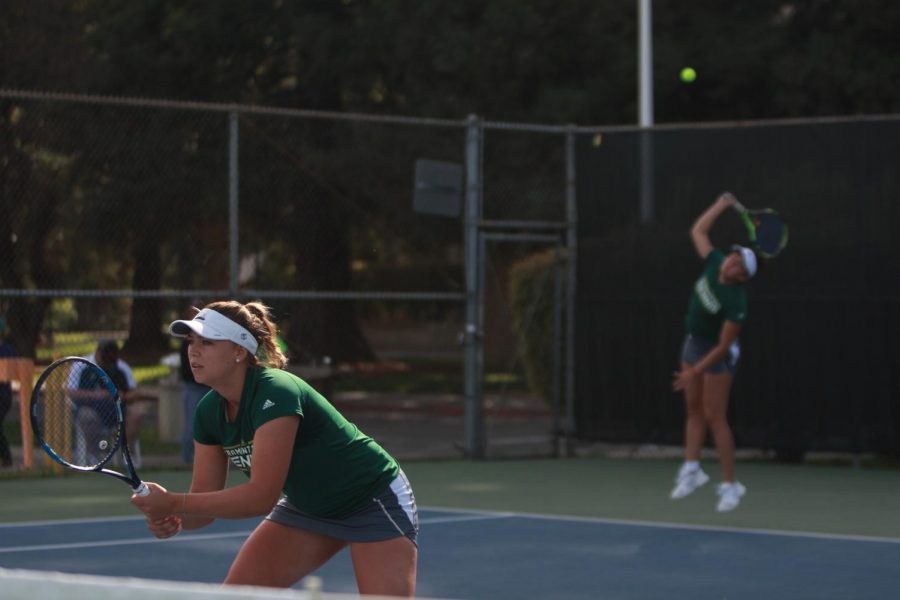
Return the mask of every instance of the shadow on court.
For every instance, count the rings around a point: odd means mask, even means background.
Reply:
[[[473,599],[553,599],[694,597],[701,598],[886,598],[896,590],[896,565],[900,563],[900,541],[632,523],[509,513],[423,509],[418,591],[421,596]],[[140,518],[128,518],[29,523],[0,525],[0,564],[4,567],[186,581],[221,582],[233,557],[257,520],[220,522],[202,532],[190,533],[163,542],[149,537]],[[346,551],[319,571],[326,592],[356,592],[355,583]]]

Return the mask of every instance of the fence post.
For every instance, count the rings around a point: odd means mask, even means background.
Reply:
[[[239,150],[239,117],[237,111],[233,110],[229,112],[229,205],[228,209],[229,213],[229,292],[232,299],[236,299],[239,285],[238,276],[239,253],[238,239],[239,164],[238,160]]]
[[[478,459],[484,458],[485,450],[482,383],[484,354],[483,339],[483,312],[481,282],[482,259],[479,241],[479,225],[482,214],[482,154],[482,122],[476,115],[470,115],[468,119],[465,154],[466,160],[466,194],[464,222],[466,297],[466,320],[464,336],[465,348],[465,407],[466,453],[469,458]]]
[[[567,260],[565,326],[565,365],[564,380],[566,415],[563,426],[562,445],[559,449],[559,456],[570,456],[575,426],[574,406],[575,400],[575,324],[577,257],[577,225],[576,150],[575,125],[567,131],[565,141],[566,153],[566,226]]]

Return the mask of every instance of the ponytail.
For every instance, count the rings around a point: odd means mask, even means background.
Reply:
[[[238,323],[249,331],[257,341],[259,345],[256,355],[250,358],[250,364],[259,367],[267,367],[281,369],[287,365],[288,360],[281,350],[277,342],[277,327],[271,316],[270,308],[259,301],[254,301],[243,304],[234,300],[209,303],[206,307],[219,313]]]

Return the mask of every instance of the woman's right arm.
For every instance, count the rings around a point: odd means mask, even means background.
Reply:
[[[251,464],[255,464],[248,481],[229,488],[224,487],[229,462],[219,446],[195,445],[194,476],[189,494],[170,492],[157,484],[145,481],[151,492],[144,496],[133,495],[131,502],[147,516],[150,524],[168,520],[177,521],[180,528],[193,529],[207,525],[215,518],[237,519],[267,514],[280,498],[293,455],[293,447],[301,418],[295,415],[277,417],[259,427],[254,434]]]
[[[228,460],[221,446],[195,443],[195,450],[192,481],[190,489],[190,493],[212,492],[224,489],[226,483],[228,471]],[[195,515],[183,516],[183,529],[198,529],[206,526],[213,522],[215,518]]]
[[[164,539],[176,535],[184,529],[198,529],[206,526],[213,522],[215,518],[201,515],[188,515],[178,509],[184,506],[186,494],[170,492],[156,483],[144,481],[151,493],[145,496],[132,495],[132,503],[144,512],[148,528],[157,538]],[[192,482],[190,491],[197,493],[218,491],[224,489],[228,470],[228,462],[221,446],[195,443],[195,450]],[[170,508],[161,508],[167,504]]]
[[[720,215],[727,209],[735,204],[736,199],[730,192],[724,192],[696,219],[690,231],[692,241],[697,252],[701,259],[705,259],[714,247],[709,237],[709,232],[712,226]]]

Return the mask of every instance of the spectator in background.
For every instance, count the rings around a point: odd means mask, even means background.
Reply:
[[[83,358],[101,367],[110,377],[117,388],[126,410],[130,410],[136,397],[135,391],[137,387],[137,383],[131,367],[119,355],[119,347],[117,342],[112,339],[100,340],[94,353]],[[135,468],[142,466],[139,435],[140,425],[140,413],[136,410],[131,410],[131,415],[125,420],[126,428],[126,435]]]
[[[12,457],[9,443],[5,435],[3,425],[4,420],[12,405],[12,388],[10,382],[2,382],[0,385],[0,468],[8,468],[12,466]],[[13,358],[19,356],[14,346],[7,341],[8,329],[4,320],[0,319],[0,358]]]
[[[193,463],[194,453],[193,428],[194,415],[200,399],[211,389],[207,386],[196,382],[190,364],[188,353],[189,342],[185,338],[180,345],[180,367],[179,372],[183,387],[184,423],[181,444],[183,462],[187,464]]]

